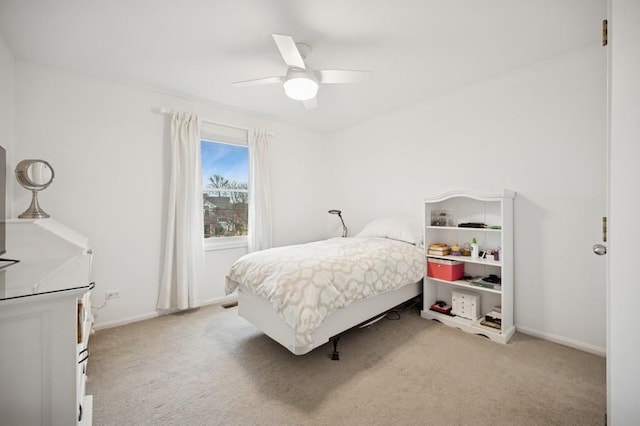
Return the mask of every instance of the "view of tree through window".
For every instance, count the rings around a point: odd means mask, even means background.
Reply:
[[[204,238],[241,236],[247,235],[248,227],[248,147],[216,141],[202,140],[201,147],[203,187]]]

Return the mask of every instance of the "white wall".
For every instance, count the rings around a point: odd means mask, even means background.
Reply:
[[[0,36],[0,145],[4,147],[7,152],[7,178],[11,178],[14,163],[13,161],[14,131],[14,98],[15,76],[14,72],[15,62],[13,55],[2,38]],[[7,217],[10,213],[10,204],[12,199],[12,195],[9,190],[12,186],[9,186],[6,196],[7,200]]]
[[[515,323],[519,329],[601,353],[605,347],[605,298],[604,261],[591,254],[591,244],[600,241],[601,217],[605,215],[606,103],[606,65],[604,49],[594,46],[486,81],[400,111],[388,114],[347,130],[333,138],[336,185],[342,185],[341,191],[333,194],[332,204],[343,209],[345,218],[354,233],[375,216],[411,214],[416,224],[421,223],[421,198],[459,187],[492,193],[503,188],[516,190],[515,213]]]
[[[151,111],[155,107],[197,112],[202,118],[239,126],[268,128],[277,133],[271,148],[274,198],[274,244],[281,245],[323,238],[326,226],[326,212],[322,163],[326,154],[319,137],[304,131],[267,120],[163,94],[132,88],[18,60],[16,64],[16,159],[41,158],[50,162],[56,173],[55,182],[39,195],[40,204],[53,218],[89,237],[95,253],[94,276],[97,285],[92,297],[95,305],[102,304],[105,291],[120,290],[121,298],[111,300],[97,313],[96,327],[154,316],[162,258],[163,229],[169,168],[168,117]],[[230,264],[245,251],[235,250],[206,252],[207,283],[199,290],[202,299],[211,302],[224,297],[224,275]],[[29,194],[14,181],[16,197],[13,213],[17,217],[29,204]]]

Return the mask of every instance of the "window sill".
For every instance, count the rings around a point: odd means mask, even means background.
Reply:
[[[239,237],[208,238],[204,239],[204,246],[205,252],[223,250],[241,248],[247,248],[247,236],[241,236]]]

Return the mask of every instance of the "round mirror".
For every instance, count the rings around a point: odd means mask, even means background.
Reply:
[[[18,182],[25,188],[32,191],[32,200],[31,204],[27,210],[18,217],[21,218],[46,218],[50,216],[40,208],[37,198],[37,192],[46,188],[52,183],[55,175],[53,169],[49,163],[43,160],[31,159],[20,161],[16,167],[15,172]]]
[[[49,163],[43,160],[21,160],[16,167],[16,176],[20,184],[27,189],[38,191],[43,189],[50,185],[54,178],[54,173],[52,168]]]

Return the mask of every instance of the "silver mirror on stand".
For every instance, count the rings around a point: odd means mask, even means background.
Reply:
[[[16,178],[21,185],[28,190],[32,191],[32,200],[30,206],[25,212],[18,216],[20,218],[46,218],[51,217],[45,211],[40,208],[37,197],[38,192],[48,187],[54,179],[55,174],[53,169],[49,163],[43,160],[26,159],[19,162],[15,170]]]

